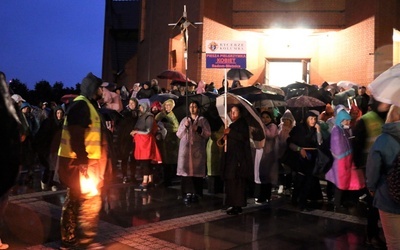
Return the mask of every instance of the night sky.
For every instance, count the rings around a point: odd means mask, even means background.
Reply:
[[[103,46],[105,0],[0,0],[0,71],[6,72],[7,80],[16,78],[27,85],[29,89],[33,89],[35,84],[42,80],[46,80],[52,85],[57,81],[63,82],[65,87],[73,87],[90,71],[101,78]]]

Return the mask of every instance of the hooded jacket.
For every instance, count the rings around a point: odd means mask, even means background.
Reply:
[[[99,189],[103,184],[105,171],[107,166],[108,148],[107,143],[107,139],[104,135],[106,130],[104,122],[98,112],[98,107],[97,100],[94,99],[96,93],[103,81],[90,73],[82,80],[81,89],[81,95],[77,97],[69,107],[66,113],[66,121],[70,138],[70,146],[71,150],[77,156],[72,160],[68,157],[59,156],[59,166],[58,172],[61,182],[69,187],[74,192],[80,192],[80,169],[75,166],[80,165],[87,165],[90,172]],[[100,134],[98,140],[100,140],[100,158],[89,159],[87,150],[86,135],[94,133]],[[99,124],[95,126],[99,131],[95,132],[92,127],[93,123]],[[91,121],[92,117],[96,117],[100,121]],[[59,150],[59,155],[62,150],[62,143]],[[94,115],[93,111],[98,114]]]
[[[400,204],[395,203],[391,198],[388,191],[386,176],[393,166],[393,162],[395,158],[400,151],[400,122],[394,122],[390,123],[387,123],[382,126],[382,133],[376,140],[370,150],[366,165],[367,188],[374,193],[373,205],[378,208],[378,209],[389,213],[400,214]]]
[[[82,100],[74,101],[75,101],[71,104],[66,113],[66,117],[69,128],[69,131],[71,138],[75,138],[71,142],[71,149],[77,154],[76,164],[88,164],[88,153],[86,152],[85,141],[85,131],[92,123],[91,119],[90,110],[86,102]],[[91,73],[90,73],[82,80],[81,89],[81,95],[90,101],[94,108],[98,108],[98,102],[92,98],[102,84],[102,80]]]

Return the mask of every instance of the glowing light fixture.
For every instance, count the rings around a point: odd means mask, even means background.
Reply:
[[[313,31],[312,29],[307,29],[299,28],[297,29],[268,29],[264,31],[264,34],[274,37],[305,37],[310,35],[314,32]]]
[[[276,0],[274,1],[285,3],[291,3],[299,1],[300,0]]]

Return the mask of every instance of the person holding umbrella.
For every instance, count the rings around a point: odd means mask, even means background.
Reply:
[[[184,202],[187,205],[198,201],[198,197],[202,197],[203,183],[203,178],[205,177],[206,169],[206,143],[211,134],[211,129],[208,120],[199,114],[200,105],[197,101],[193,100],[189,102],[189,116],[183,118],[179,125],[178,131],[175,133],[180,140],[177,167],[177,175],[181,177],[181,189]]]
[[[253,161],[250,146],[249,127],[247,121],[242,116],[241,105],[233,105],[229,112],[229,116],[232,122],[224,131],[224,136],[223,138],[227,144],[227,148],[223,156],[221,168],[221,175],[224,181],[226,198],[225,205],[229,207],[226,211],[228,215],[236,215],[242,212],[242,207],[247,206],[246,189],[247,180],[253,176]]]

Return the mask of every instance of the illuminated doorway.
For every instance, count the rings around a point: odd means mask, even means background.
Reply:
[[[266,59],[265,68],[265,84],[273,86],[284,87],[292,83],[298,82],[302,82],[309,83],[310,76],[309,75],[309,69],[310,59]]]

